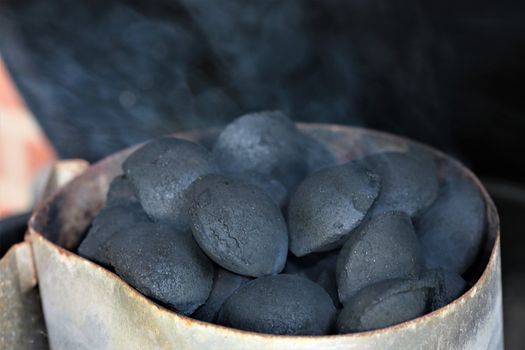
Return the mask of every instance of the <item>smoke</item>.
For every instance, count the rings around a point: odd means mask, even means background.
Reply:
[[[438,64],[442,50],[418,1],[354,0],[350,1],[242,0],[183,0],[155,3],[137,2],[50,1],[8,1],[0,9],[0,48],[28,103],[64,157],[82,157],[93,160],[138,141],[178,130],[223,124],[242,113],[262,109],[281,109],[297,120],[340,123],[386,128],[392,131],[450,144],[447,120],[439,117],[447,111],[439,85]]]

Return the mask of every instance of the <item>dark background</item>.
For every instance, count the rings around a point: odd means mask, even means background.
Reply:
[[[122,1],[4,0],[0,3],[0,51],[25,100],[62,158],[83,158],[93,161],[128,145],[177,130],[221,125],[245,112],[262,109],[281,109],[296,120],[358,125],[395,132],[435,146],[458,157],[484,179],[500,210],[502,226],[506,345],[510,349],[525,349],[524,336],[517,330],[525,325],[525,279],[524,242],[521,218],[525,212],[525,86],[525,3],[516,1],[428,0],[273,1],[235,0]]]
[[[405,0],[297,1],[185,0],[156,2],[140,1],[4,1],[0,13],[0,50],[26,100],[62,157],[81,157],[92,161],[132,143],[177,130],[223,124],[244,112],[261,109],[283,109],[294,119],[359,125],[396,132],[429,143],[454,154],[466,161],[478,174],[525,180],[525,167],[521,167],[525,145],[521,139],[525,129],[525,90],[523,86],[525,75],[525,6],[512,1],[427,1]]]

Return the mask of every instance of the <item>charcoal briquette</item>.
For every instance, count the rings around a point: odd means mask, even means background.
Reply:
[[[265,193],[255,186],[234,179],[219,175],[209,175],[199,178],[194,182],[188,192],[190,220],[193,234],[199,245],[210,258],[223,268],[242,275],[256,277],[279,273],[284,267],[288,249],[288,235],[285,221],[277,204]]]
[[[371,219],[352,234],[341,250],[338,257],[336,273],[339,296],[339,300],[344,304],[356,293],[367,286],[384,280],[398,278],[417,278],[423,269],[423,262],[420,251],[418,240],[409,216],[403,212],[392,211],[381,214]]]
[[[432,294],[432,288],[425,281],[402,279],[392,279],[379,282],[368,286],[360,291],[345,304],[337,319],[337,332],[341,334],[373,330],[390,326],[419,317],[429,311],[430,298]]]
[[[218,168],[210,152],[200,145],[185,140],[169,137],[163,137],[149,142],[129,156],[122,166],[126,176],[132,183],[143,207],[150,217],[157,221],[166,222],[181,230],[187,229],[189,225],[187,215],[187,207],[185,197],[185,193],[189,185],[199,176],[218,172]]]
[[[193,312],[207,300],[212,288],[214,272],[214,265],[199,248],[189,231],[178,231],[167,225],[159,223],[141,223],[133,226],[124,231],[120,231],[106,242],[107,258],[119,276],[143,294],[164,304],[182,314],[188,315]]]
[[[439,196],[433,205],[414,223],[422,245],[426,262],[431,269],[440,267],[461,274],[465,272],[474,262],[480,250],[484,235],[485,211],[485,204],[480,191],[472,182],[460,175],[456,175],[448,178],[440,190]]]
[[[337,283],[335,271],[335,267],[333,270],[322,270],[316,278],[312,280],[319,285],[325,290],[332,300],[333,303],[338,309],[341,305],[338,295]]]
[[[245,283],[251,280],[251,278],[245,276],[239,275],[216,266],[213,286],[211,292],[205,304],[201,306],[193,313],[192,317],[199,320],[209,322],[215,322],[220,309],[224,303],[231,295],[236,290]]]
[[[323,335],[331,331],[336,314],[336,310],[329,296],[322,287],[304,277],[295,275],[281,274],[273,276],[262,277],[247,283],[232,294],[224,304],[219,314],[218,322],[223,325],[244,330],[262,333],[284,335]]]
[[[467,288],[467,283],[461,276],[454,272],[439,268],[425,271],[422,275],[420,279],[428,282],[429,284],[434,286],[434,292],[432,296],[432,309],[434,310],[443,307],[456,299],[464,293]]]
[[[252,172],[246,172],[242,173],[232,173],[228,174],[228,176],[239,180],[257,187],[269,195],[280,208],[284,207],[287,201],[288,197],[288,192],[287,188],[278,181],[268,175]]]
[[[308,165],[305,159],[304,151],[303,136],[289,119],[283,113],[276,111],[265,111],[245,115],[238,118],[228,125],[221,133],[213,149],[213,153],[219,161],[222,168],[228,172],[253,172],[268,175],[281,183],[288,188],[294,188],[308,172]]]
[[[81,243],[78,249],[78,253],[82,256],[103,265],[108,265],[109,263],[105,255],[104,243],[117,232],[124,230],[138,223],[142,223],[149,222],[149,218],[138,203],[135,204],[115,205],[103,208],[94,219],[86,236]]]
[[[114,178],[110,184],[107,195],[106,206],[118,205],[122,205],[136,203],[140,203],[135,193],[133,186],[129,180],[123,174]]]
[[[318,260],[316,254],[309,254],[301,257],[297,257],[291,253],[289,253],[285,266],[282,272],[288,274],[297,274],[306,275],[307,271],[315,267]]]
[[[377,175],[365,167],[361,162],[354,161],[345,164],[329,167],[309,175],[299,186],[290,199],[288,210],[288,223],[290,238],[290,250],[297,256],[303,256],[310,253],[327,251],[338,247],[361,222],[374,202],[380,191],[380,180]]]
[[[299,258],[292,254],[289,254],[283,273],[300,275],[306,277],[316,283],[323,287],[333,300],[335,306],[339,305],[336,277],[336,264],[339,251],[335,250],[325,253],[313,253]]]
[[[466,281],[458,274],[452,271],[441,270],[443,277],[442,292],[442,296],[443,306],[453,301],[462,295],[466,290],[468,286]]]
[[[386,152],[369,156],[363,159],[369,168],[381,177],[381,191],[377,200],[372,208],[371,215],[376,215],[386,211],[396,210],[405,212],[412,217],[417,216],[431,205],[437,196],[439,186],[436,167],[433,161],[421,156],[415,154],[396,152]]]

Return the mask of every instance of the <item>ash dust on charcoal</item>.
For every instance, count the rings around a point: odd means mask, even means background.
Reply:
[[[417,317],[446,305],[464,293],[469,285],[461,276],[473,262],[483,238],[484,204],[478,189],[451,171],[439,182],[434,159],[413,152],[377,154],[337,165],[333,154],[321,160],[317,154],[330,152],[321,144],[304,135],[283,113],[271,111],[248,114],[240,117],[223,129],[211,151],[197,144],[172,137],[164,137],[150,141],[130,155],[123,165],[124,174],[115,178],[110,187],[106,205],[95,218],[78,250],[80,255],[112,269],[124,280],[146,296],[178,313],[203,321],[255,332],[285,335],[318,335],[366,331],[394,325]]]

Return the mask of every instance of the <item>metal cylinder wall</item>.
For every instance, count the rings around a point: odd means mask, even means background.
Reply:
[[[121,163],[137,146],[117,153],[97,163],[66,186],[32,216],[29,228],[50,345],[54,349],[314,349],[441,349],[445,350],[462,349],[476,350],[489,349],[503,349],[500,251],[499,246],[499,224],[497,212],[488,194],[474,175],[456,161],[438,151],[397,136],[364,129],[322,124],[298,124],[301,129],[325,144],[341,162],[388,150],[425,149],[433,154],[439,167],[456,167],[481,190],[487,205],[486,241],[478,263],[480,269],[474,285],[458,299],[443,308],[416,319],[383,329],[361,333],[313,337],[301,336],[279,336],[251,333],[202,322],[176,314],[156,304],[142,295],[113,273],[73,253],[91,220],[104,205],[106,192],[112,178],[121,172]],[[210,145],[217,133],[216,129],[176,134],[181,137]]]

